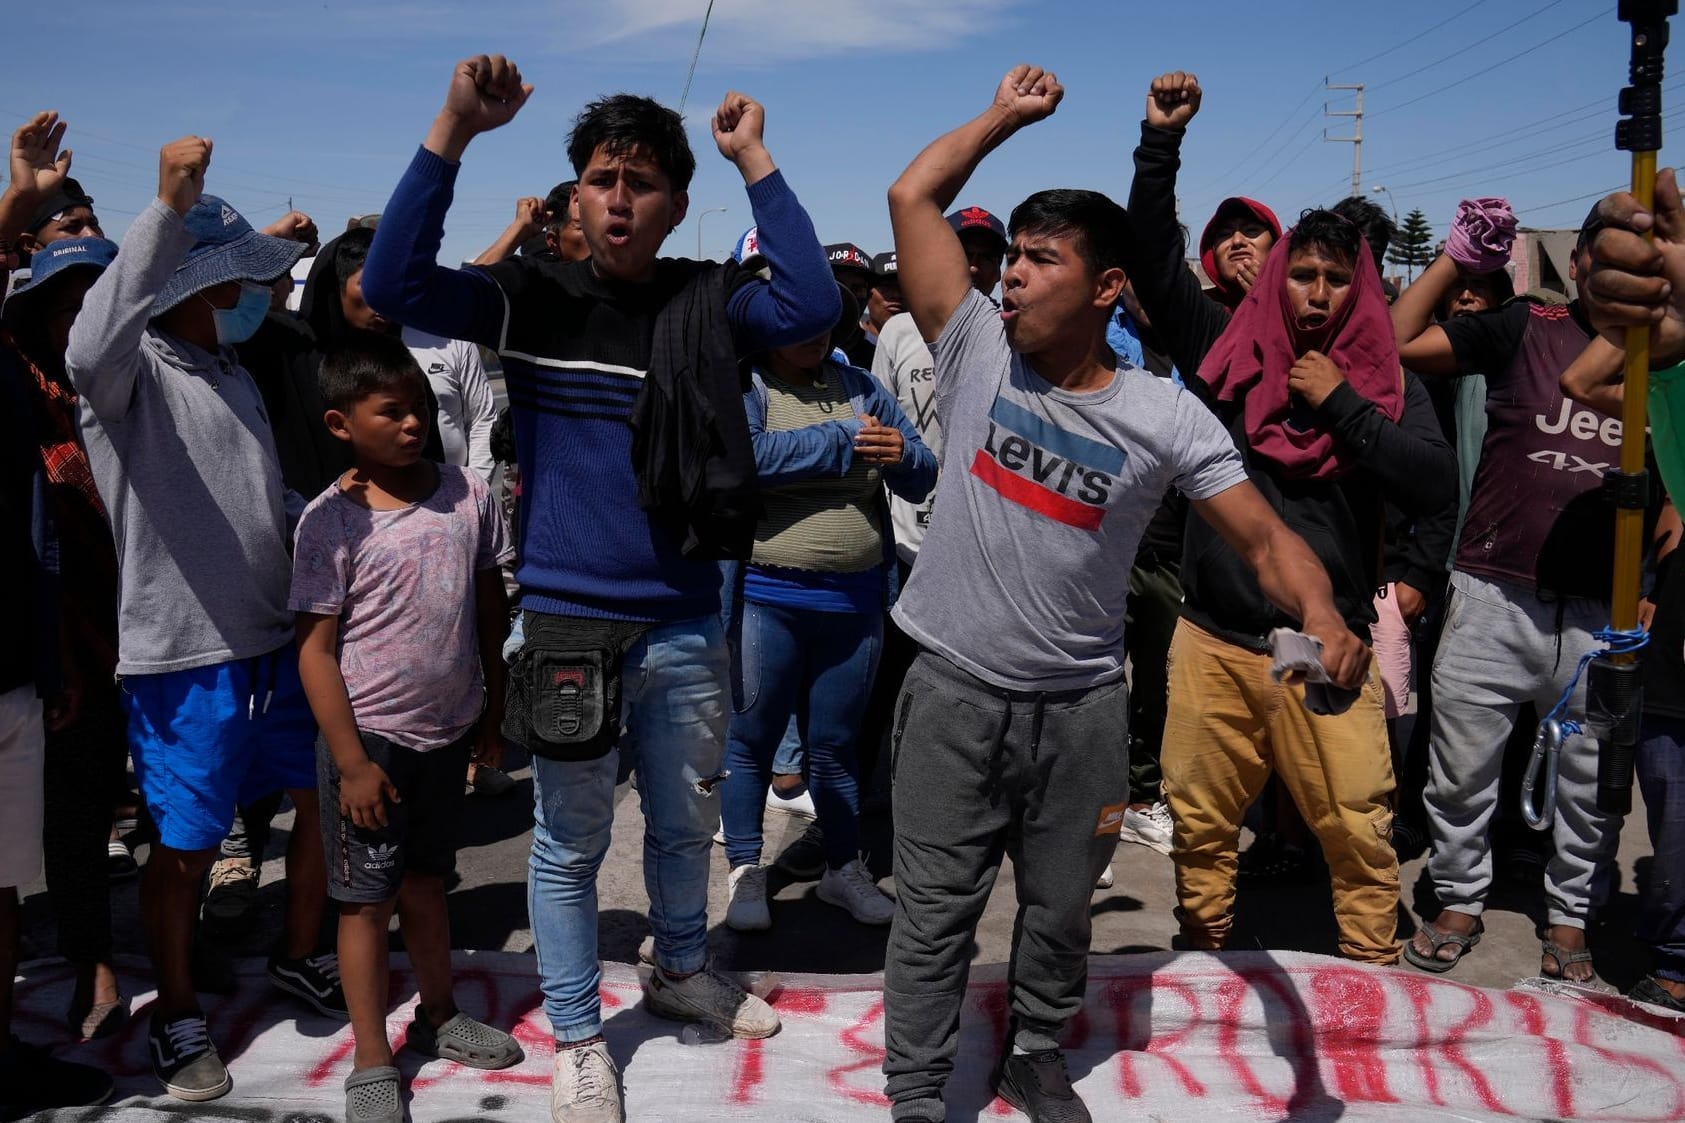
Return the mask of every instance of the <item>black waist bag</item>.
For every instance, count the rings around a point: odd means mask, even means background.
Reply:
[[[524,642],[510,670],[503,735],[537,756],[552,760],[579,761],[601,758],[616,746],[621,729],[621,680],[624,655],[655,625],[650,623],[607,620],[527,612],[523,614]]]

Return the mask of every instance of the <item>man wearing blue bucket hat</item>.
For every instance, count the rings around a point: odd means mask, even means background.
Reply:
[[[261,394],[230,348],[255,332],[269,306],[269,284],[292,268],[306,246],[257,232],[231,205],[202,191],[213,144],[188,136],[161,149],[159,195],[133,223],[118,259],[89,290],[67,341],[66,370],[80,397],[81,429],[100,494],[106,504],[120,563],[117,673],[122,679],[131,755],[159,835],[142,884],[143,921],[159,984],[149,1050],[155,1072],[171,1096],[196,1101],[223,1096],[233,1083],[211,1040],[194,991],[191,962],[199,883],[228,830],[237,801],[285,788],[305,823],[316,817],[314,740],[317,731],[300,684],[287,596],[290,582],[287,500]],[[288,944],[270,964],[270,979],[328,1013],[345,1014],[335,958],[311,953],[325,903],[325,869],[317,831],[293,831],[288,852]]]

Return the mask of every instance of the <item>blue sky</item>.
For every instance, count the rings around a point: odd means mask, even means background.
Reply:
[[[987,161],[960,199],[1005,213],[1028,192],[1051,186],[1091,187],[1125,199],[1146,86],[1157,72],[1195,70],[1207,94],[1184,149],[1182,217],[1197,230],[1226,193],[1257,195],[1288,220],[1305,206],[1334,202],[1349,191],[1353,147],[1320,139],[1350,134],[1350,118],[1323,118],[1323,107],[1351,108],[1351,94],[1324,92],[1322,82],[1367,83],[1362,186],[1388,185],[1400,215],[1420,206],[1441,235],[1460,197],[1507,195],[1526,226],[1576,226],[1595,195],[1627,179],[1628,159],[1612,147],[1615,95],[1626,79],[1626,29],[1601,0],[1389,0],[1143,3],[1136,0],[717,0],[686,111],[699,159],[689,218],[666,244],[670,255],[697,253],[697,214],[724,205],[702,221],[703,252],[721,257],[751,218],[738,176],[713,148],[706,119],[727,88],[743,89],[767,105],[767,144],[828,241],[854,240],[873,253],[890,247],[884,190],[925,142],[985,107],[1002,73],[1021,60],[1055,69],[1068,92],[1056,117],[1021,134]],[[472,257],[508,223],[515,199],[571,177],[563,151],[570,120],[586,99],[625,89],[677,104],[707,0],[337,0],[327,3],[88,0],[71,10],[13,5],[6,22],[23,64],[0,89],[0,114],[15,123],[37,108],[57,108],[69,123],[75,174],[95,198],[109,235],[117,236],[156,190],[156,148],[185,132],[216,140],[208,186],[262,225],[293,203],[336,232],[349,214],[379,210],[438,107],[454,61],[480,51],[508,53],[538,89],[516,122],[470,147],[447,228],[445,257]]]

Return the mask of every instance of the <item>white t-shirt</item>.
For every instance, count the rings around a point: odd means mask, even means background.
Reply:
[[[490,435],[496,412],[489,381],[476,347],[470,342],[448,339],[405,326],[401,337],[426,375],[439,403],[440,436],[447,463],[467,467],[489,482],[495,466],[490,447]]]
[[[935,406],[934,360],[910,313],[901,313],[886,321],[878,338],[871,372],[897,399],[903,411],[941,464],[942,460],[942,433]],[[915,561],[930,521],[936,492],[934,488],[923,502],[911,503],[891,493],[889,497],[891,517],[898,555],[909,566]]]
[[[997,306],[973,290],[955,311],[935,345],[935,398],[946,447],[934,513],[914,569],[892,615],[905,632],[976,677],[1007,690],[1078,690],[1117,679],[1125,673],[1124,628],[1130,569],[1144,529],[1172,485],[1197,502],[1246,481],[1242,459],[1221,424],[1191,393],[1122,361],[1109,386],[1082,394],[1058,389],[1036,374],[1008,346]]]

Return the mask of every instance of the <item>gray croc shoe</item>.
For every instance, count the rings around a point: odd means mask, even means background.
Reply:
[[[469,1067],[494,1070],[512,1066],[524,1059],[524,1051],[510,1034],[490,1027],[460,1012],[435,1030],[418,1007],[415,1019],[409,1028],[407,1042],[410,1048],[425,1055],[451,1060]]]
[[[391,1066],[379,1066],[354,1072],[345,1080],[346,1106],[346,1123],[403,1123],[404,1116],[399,1069]]]

